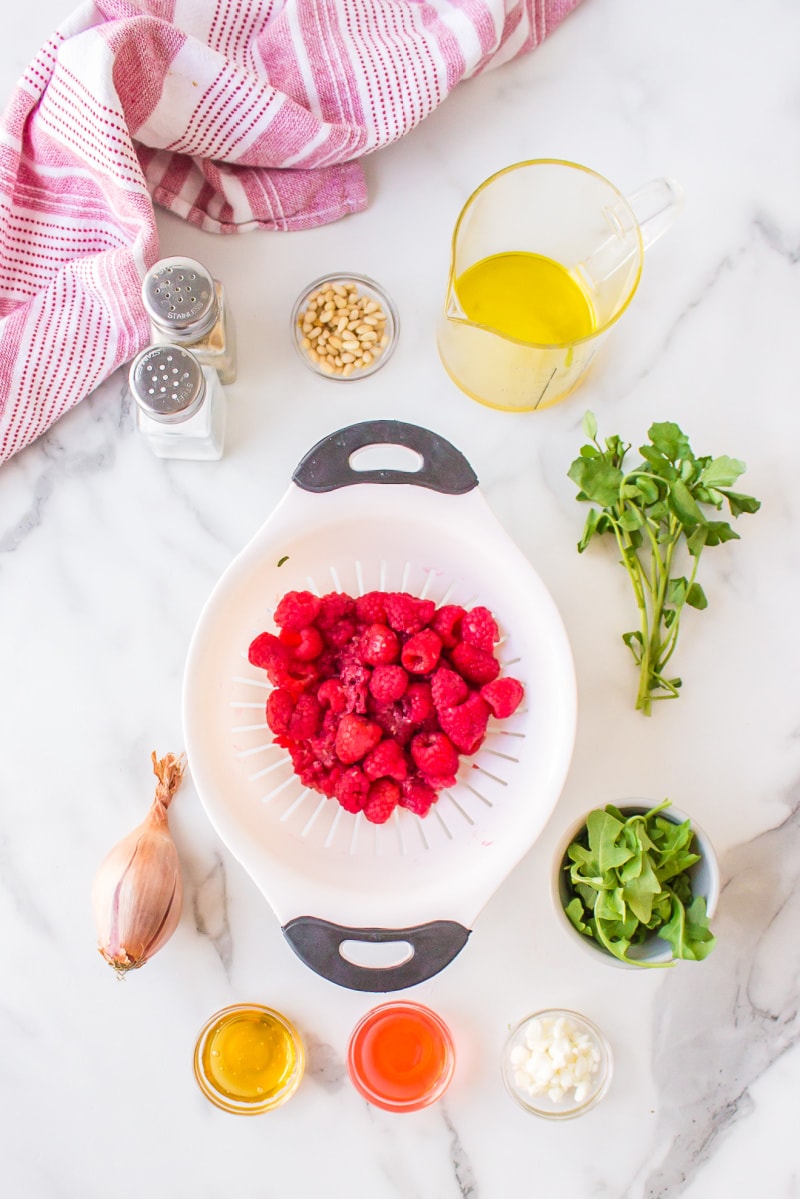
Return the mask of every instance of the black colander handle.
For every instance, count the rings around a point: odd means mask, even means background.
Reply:
[[[478,486],[478,479],[466,458],[445,438],[422,427],[396,420],[373,420],[347,426],[323,438],[303,458],[293,473],[293,481],[304,490],[312,492],[326,492],[353,485],[367,483],[392,484],[410,484],[453,495],[463,494]],[[373,445],[398,445],[411,449],[422,457],[421,469],[408,471],[393,469],[354,470],[349,461],[354,451]]]
[[[351,928],[310,916],[300,916],[289,921],[282,930],[290,946],[302,961],[319,975],[343,987],[364,992],[387,992],[401,990],[432,978],[455,958],[467,941],[471,931],[454,921],[438,920],[407,928]],[[414,953],[409,959],[397,965],[369,967],[353,963],[342,955],[340,948],[347,940],[374,943],[409,943]]]

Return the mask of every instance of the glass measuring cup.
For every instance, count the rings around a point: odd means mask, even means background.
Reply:
[[[453,235],[449,281],[444,308],[436,332],[439,355],[451,379],[472,398],[488,406],[507,411],[525,411],[548,407],[567,397],[581,381],[606,334],[627,308],[639,284],[645,251],[673,222],[683,204],[682,188],[670,178],[655,179],[627,197],[601,175],[581,165],[556,159],[539,159],[511,165],[488,178],[470,196],[459,215]]]

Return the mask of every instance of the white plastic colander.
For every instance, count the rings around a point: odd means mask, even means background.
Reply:
[[[420,982],[441,970],[461,949],[481,908],[542,831],[562,790],[572,753],[576,721],[576,692],[572,656],[560,616],[538,575],[501,527],[482,495],[469,462],[447,441],[426,429],[396,421],[373,421],[349,426],[320,441],[302,460],[281,503],[220,578],[201,614],[187,655],[182,711],[188,760],[202,802],[216,831],[255,881],[273,909],[292,948],[314,971],[341,985],[363,991],[394,991]],[[373,825],[299,782],[286,751],[274,743],[264,715],[270,683],[247,659],[248,644],[262,630],[276,631],[272,615],[280,597],[290,590],[341,591],[356,596],[370,590],[405,591],[441,604],[486,605],[495,615],[503,638],[497,652],[505,672],[521,680],[527,692],[522,707],[508,720],[492,721],[479,752],[462,760],[455,787],[444,791],[424,819],[398,807],[385,825]],[[415,452],[418,470],[353,468],[359,450],[400,445]]]

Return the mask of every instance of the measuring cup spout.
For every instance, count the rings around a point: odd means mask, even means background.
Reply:
[[[444,314],[446,319],[470,323],[469,319],[458,301],[456,290],[453,282],[451,278],[446,297],[444,309]]]

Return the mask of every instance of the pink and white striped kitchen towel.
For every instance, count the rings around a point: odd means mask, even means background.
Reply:
[[[89,0],[63,23],[29,66],[8,104],[0,125],[0,462],[28,444],[147,343],[148,325],[140,297],[141,277],[159,256],[154,201],[209,231],[294,230],[328,222],[366,207],[366,188],[358,158],[396,140],[432,112],[460,81],[536,47],[580,0]]]

